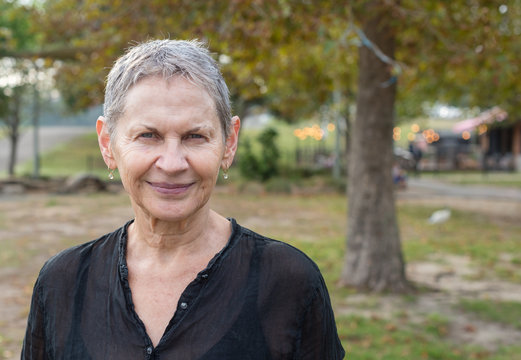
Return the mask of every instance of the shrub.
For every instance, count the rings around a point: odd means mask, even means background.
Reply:
[[[254,153],[250,139],[245,139],[242,145],[242,151],[239,160],[239,168],[242,176],[248,179],[258,180],[265,182],[271,178],[279,174],[279,166],[280,152],[276,143],[276,139],[278,135],[277,131],[273,128],[269,127],[264,130],[256,139],[260,146],[260,154],[256,154]]]

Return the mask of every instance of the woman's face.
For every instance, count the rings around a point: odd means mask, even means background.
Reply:
[[[125,110],[116,127],[116,133],[113,142],[104,154],[105,160],[110,167],[117,167],[126,190],[129,194],[137,217],[141,212],[159,220],[170,221],[180,221],[185,220],[205,209],[215,184],[221,165],[227,168],[231,163],[236,147],[239,124],[238,118],[234,118],[234,130],[226,143],[224,140],[222,128],[212,98],[203,90],[181,77],[177,77],[166,80],[158,77],[144,78],[131,88],[127,96]],[[103,138],[106,127],[101,119],[98,123],[98,131],[103,152]],[[105,146],[111,141],[105,138]]]

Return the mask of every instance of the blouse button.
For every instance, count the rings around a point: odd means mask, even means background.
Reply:
[[[201,276],[203,279],[207,279],[208,278],[208,274],[206,273],[202,274]]]
[[[146,353],[149,355],[151,355],[153,350],[152,347],[151,348],[150,346],[146,348]]]
[[[184,310],[187,309],[188,305],[186,302],[182,302],[181,304],[180,302],[180,308]]]

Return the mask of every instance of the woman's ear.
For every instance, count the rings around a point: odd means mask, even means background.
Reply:
[[[111,144],[111,139],[110,135],[108,131],[108,126],[104,117],[100,116],[97,120],[96,125],[96,129],[98,137],[98,142],[103,159],[108,168],[112,169],[116,169],[117,165],[113,155]]]
[[[237,115],[232,118],[232,124],[231,131],[226,140],[225,149],[222,162],[222,169],[228,169],[231,165],[233,161],[234,156],[236,152],[238,144],[240,124],[240,119]]]

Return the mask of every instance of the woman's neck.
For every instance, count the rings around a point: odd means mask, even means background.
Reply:
[[[165,222],[142,213],[136,213],[135,221],[129,227],[129,236],[127,246],[127,261],[131,259],[138,260],[148,260],[159,264],[164,263],[170,263],[177,258],[186,260],[193,257],[211,257],[225,246],[231,232],[229,222],[224,218],[213,211],[209,210],[195,217],[177,222]]]

